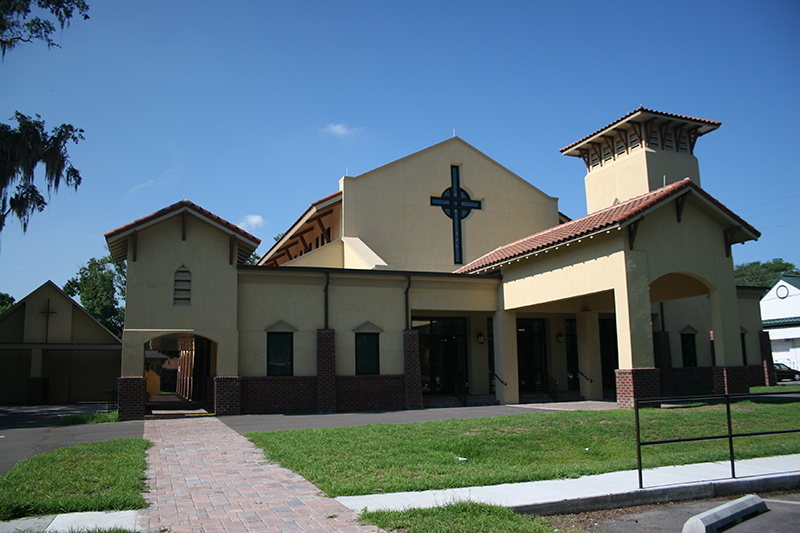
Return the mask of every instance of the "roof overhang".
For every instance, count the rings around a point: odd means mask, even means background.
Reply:
[[[676,127],[683,127],[691,131],[696,138],[711,132],[719,128],[721,123],[716,121],[668,113],[647,109],[640,106],[639,108],[595,132],[561,149],[560,152],[564,155],[576,157],[582,157],[581,151],[589,148],[593,143],[597,143],[617,130],[630,130],[635,125],[654,123],[661,125],[668,123]]]
[[[184,200],[168,207],[106,233],[105,237],[110,251],[115,262],[121,262],[127,260],[128,248],[128,239],[141,230],[149,228],[169,218],[186,213],[197,217],[221,231],[231,236],[238,244],[237,259],[239,263],[245,263],[261,243],[261,240],[222,218],[206,210],[187,200]]]
[[[302,235],[317,228],[318,219],[319,220],[334,213],[334,208],[342,203],[342,193],[339,191],[313,203],[300,217],[274,244],[261,258],[258,262],[259,266],[267,265],[286,251],[293,246],[297,245]]]

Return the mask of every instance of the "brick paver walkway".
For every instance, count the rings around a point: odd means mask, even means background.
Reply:
[[[317,488],[299,475],[264,460],[262,452],[243,437],[214,417],[145,421],[143,437],[154,444],[148,452],[147,482],[151,491],[145,495],[150,507],[139,513],[139,526],[152,532],[166,527],[172,532],[234,533],[263,532],[365,533],[382,531],[374,526],[356,525],[357,515],[333,499],[323,496]]]

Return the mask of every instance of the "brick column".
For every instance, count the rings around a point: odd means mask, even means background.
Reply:
[[[672,362],[670,341],[668,332],[661,331],[653,332],[654,355],[655,365],[659,370],[661,394],[665,396],[669,396],[674,394],[675,386],[675,379]]]
[[[48,403],[49,395],[49,378],[45,377],[31,377],[28,382],[27,403],[29,405],[40,405]]]
[[[633,369],[616,369],[616,391],[618,407],[625,409],[632,409],[634,406],[634,399],[640,399],[657,397],[661,396],[659,369],[655,368],[637,368]]]
[[[337,405],[336,394],[335,357],[335,330],[331,329],[317,329],[317,410],[321,413],[331,413],[336,412]]]
[[[404,364],[405,386],[404,384],[405,400],[405,407],[408,409],[421,409],[423,406],[422,397],[421,374],[419,343],[419,332],[416,330],[403,330]]]
[[[146,379],[143,377],[118,377],[118,399],[119,421],[136,420],[143,420],[145,417],[146,405]]]
[[[768,332],[764,331],[760,331],[759,334],[760,347],[762,366],[764,370],[765,378],[765,384],[768,386],[775,386],[777,382],[774,366],[774,361],[772,353],[770,336]]]
[[[215,415],[219,416],[236,415],[241,415],[241,377],[237,376],[218,376],[213,378],[213,406]]]
[[[715,394],[736,394],[749,392],[749,368],[745,366],[729,366],[727,367],[713,367],[713,374],[714,390]]]

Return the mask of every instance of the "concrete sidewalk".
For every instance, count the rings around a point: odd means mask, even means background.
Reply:
[[[738,461],[735,465],[737,479],[731,479],[730,462],[706,463],[650,469],[643,472],[643,489],[638,489],[638,474],[636,470],[609,473],[572,479],[553,480],[440,490],[339,497],[338,501],[354,511],[401,510],[412,508],[429,508],[462,501],[475,501],[510,508],[523,513],[547,515],[572,513],[626,506],[709,498],[752,492],[795,489],[800,488],[800,454]]]
[[[800,454],[739,461],[735,464],[737,479],[730,478],[730,464],[721,462],[657,468],[643,471],[645,489],[638,489],[638,475],[636,471],[616,472],[573,479],[555,480],[477,487],[335,498],[339,503],[355,513],[346,517],[339,514],[336,518],[345,520],[334,525],[337,520],[327,518],[329,529],[317,523],[317,529],[296,528],[295,531],[337,531],[338,526],[348,530],[371,530],[351,523],[353,516],[365,510],[402,510],[412,508],[428,508],[468,500],[512,508],[519,512],[544,515],[563,514],[618,507],[711,498],[749,493],[800,488]],[[103,513],[80,513],[28,519],[0,523],[0,533],[30,530],[66,533],[88,527],[123,528],[133,531],[147,531],[149,525],[168,526],[170,521],[153,520],[152,510]],[[173,523],[172,531],[201,531],[202,525],[185,523],[178,527]],[[273,518],[278,519],[270,505],[264,501],[264,513],[273,513]],[[190,485],[193,481],[190,476],[180,475]],[[295,482],[303,485],[304,481],[297,475]],[[206,506],[212,510],[215,506],[209,501]],[[252,509],[251,518],[257,516]],[[296,512],[287,508],[284,512]]]

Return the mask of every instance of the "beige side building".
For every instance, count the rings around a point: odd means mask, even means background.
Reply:
[[[179,378],[184,396],[207,403],[216,413],[322,412],[419,408],[428,405],[508,403],[570,399],[612,399],[629,408],[635,398],[682,392],[740,391],[769,379],[771,364],[763,351],[756,294],[735,287],[731,246],[758,238],[760,233],[702,189],[694,149],[698,138],[717,129],[721,123],[640,108],[561,151],[584,160],[588,216],[572,220],[559,213],[557,201],[462,140],[455,137],[364,174],[340,179],[338,191],[313,203],[254,266],[244,264],[261,240],[186,200],[105,234],[115,260],[127,260],[128,280],[120,400],[122,418],[144,417],[144,353],[148,350],[181,354]]]
[[[120,375],[120,356],[122,341],[102,325],[52,282],[48,281],[0,315],[0,361],[4,365],[0,376],[0,405],[23,404],[56,404],[107,400],[106,391],[115,389]]]

